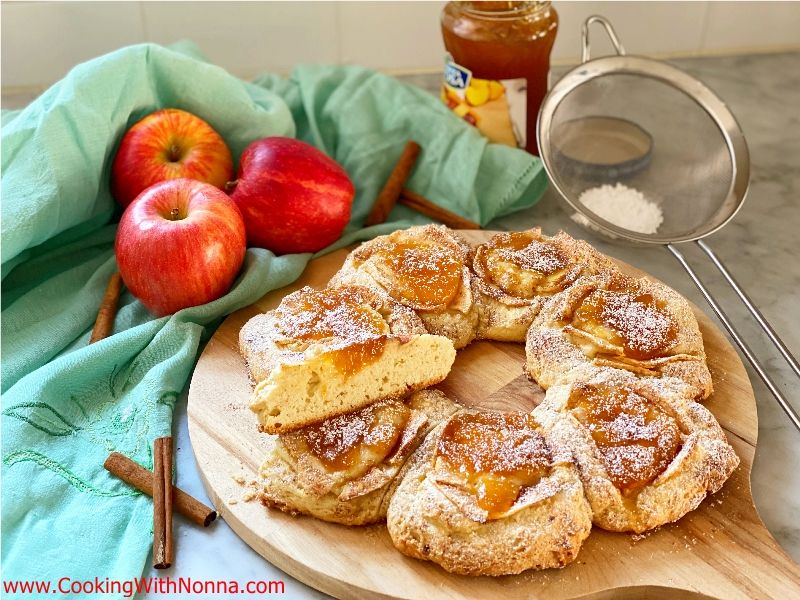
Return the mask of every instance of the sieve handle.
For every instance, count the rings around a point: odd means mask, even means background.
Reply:
[[[800,418],[791,405],[771,379],[746,343],[734,327],[725,313],[702,282],[697,274],[688,263],[682,253],[672,244],[666,244],[667,248],[677,259],[691,278],[726,329],[762,380],[778,402],[795,427],[800,431]]]
[[[600,23],[604,28],[617,54],[621,56],[626,54],[623,46],[609,20],[600,15],[592,15],[586,19],[582,27],[582,58],[581,62],[584,63],[590,60],[590,53],[589,30],[590,26],[594,23]]]
[[[747,308],[798,377],[800,377],[800,365],[779,336],[774,330],[763,315],[727,269],[722,262],[708,245],[701,240],[696,240],[696,244],[705,252]]]

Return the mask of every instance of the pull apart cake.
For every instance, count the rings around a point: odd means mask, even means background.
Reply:
[[[709,397],[713,389],[699,326],[686,299],[662,284],[623,275],[607,257],[562,232],[550,239],[537,230],[499,234],[473,249],[457,234],[442,226],[415,227],[376,238],[354,250],[324,290],[304,288],[286,296],[276,309],[253,318],[240,330],[240,349],[254,387],[251,405],[271,448],[261,469],[262,501],[271,507],[347,525],[363,525],[386,520],[392,542],[405,555],[435,562],[449,572],[470,575],[502,575],[563,566],[574,560],[593,525],[613,531],[642,532],[681,518],[722,486],[740,462],[711,413],[695,401]],[[545,399],[532,413],[465,409],[438,391],[424,389],[447,378],[458,349],[477,339],[526,342],[525,374],[547,391]]]

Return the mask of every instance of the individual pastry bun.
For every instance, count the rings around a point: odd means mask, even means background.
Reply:
[[[698,323],[688,302],[674,290],[645,278],[635,279],[616,272],[584,278],[554,297],[543,307],[527,333],[525,373],[545,389],[555,384],[580,381],[595,367],[609,367],[626,370],[641,377],[676,377],[688,385],[693,398],[700,400],[707,398],[713,389]]]
[[[498,575],[516,574],[528,569],[542,569],[563,566],[574,560],[591,527],[591,512],[583,493],[577,471],[568,454],[550,443],[547,434],[529,413],[464,410],[452,416],[432,432],[410,460],[406,473],[389,503],[387,518],[388,531],[397,549],[411,557],[435,562],[449,572],[468,575]]]
[[[587,499],[591,505],[594,524],[607,530],[639,533],[677,520],[696,508],[706,496],[719,490],[740,462],[718,423],[706,408],[690,399],[685,385],[675,379],[638,378],[624,371],[598,369],[586,381],[550,387],[543,402],[534,410],[533,415],[549,432],[555,445],[568,449],[576,461]]]
[[[333,304],[343,297],[349,310],[351,303],[359,303],[377,312],[386,323],[390,335],[400,338],[428,333],[414,312],[367,288],[356,286],[344,286],[338,290],[318,292],[307,286],[284,298],[278,310],[259,314],[249,319],[241,329],[239,335],[239,351],[245,362],[250,380],[253,386],[266,379],[278,363],[279,358],[302,344],[291,340],[291,323],[281,324],[277,319],[296,319],[295,313],[302,312],[302,306],[325,295],[324,304]],[[337,336],[342,344],[347,336],[344,324],[336,323],[336,319],[332,314],[328,319],[330,335],[313,341],[327,342]],[[322,336],[320,328],[311,335]]]
[[[474,339],[478,318],[472,291],[472,275],[468,266],[470,247],[457,233],[442,225],[426,225],[413,227],[375,238],[361,245],[350,253],[341,269],[331,280],[330,285],[356,284],[373,288],[414,311],[420,317],[429,333],[448,337],[457,349],[465,346]]]
[[[499,233],[473,250],[471,263],[475,274],[476,301],[480,312],[477,338],[523,343],[529,327],[546,300],[569,287],[581,277],[617,270],[612,261],[595,250],[583,240],[576,240],[563,231],[552,237],[544,236],[538,227],[524,231]]]
[[[438,390],[422,390],[404,400],[384,400],[354,412],[334,417],[291,433],[269,436],[270,449],[260,471],[261,498],[263,503],[293,515],[306,514],[327,521],[348,525],[363,525],[379,522],[385,518],[387,505],[405,462],[431,429],[457,410],[458,406]]]

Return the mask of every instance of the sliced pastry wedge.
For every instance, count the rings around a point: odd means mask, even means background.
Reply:
[[[591,506],[594,524],[607,530],[639,533],[677,520],[696,508],[706,496],[719,490],[738,465],[739,460],[719,425],[707,409],[689,398],[680,385],[665,385],[663,379],[637,378],[626,372],[599,369],[584,382],[553,386],[547,392],[545,399],[533,412],[534,417],[547,428],[556,445],[569,449],[577,463],[586,496]]]
[[[547,434],[529,413],[463,410],[457,413],[432,432],[411,459],[406,473],[389,503],[387,519],[389,533],[397,549],[411,557],[435,562],[450,572],[468,575],[508,575],[531,569],[561,567],[574,560],[582,543],[591,530],[591,512],[584,495],[577,471],[568,454],[551,444]]]
[[[307,287],[286,296],[276,310],[245,325],[240,334],[240,348],[247,361],[252,380],[257,381],[250,407],[257,415],[262,431],[275,434],[296,430],[334,416],[357,410],[382,399],[399,398],[439,382],[447,376],[455,358],[455,350],[449,338],[417,332],[424,331],[412,311],[367,288],[355,285],[317,290]]]
[[[384,520],[388,503],[407,460],[431,429],[457,410],[458,406],[438,390],[421,390],[404,400],[384,400],[354,412],[334,417],[294,432],[269,437],[270,450],[260,470],[261,499],[264,504],[294,515],[305,514],[327,521],[348,525],[364,525]]]

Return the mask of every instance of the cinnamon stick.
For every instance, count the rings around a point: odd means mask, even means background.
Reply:
[[[171,567],[173,560],[172,515],[172,437],[162,437],[154,440],[153,503],[154,510],[153,527],[154,534],[153,543],[153,567],[157,569],[165,569]]]
[[[153,472],[140,465],[131,459],[117,452],[112,452],[103,464],[104,468],[123,481],[149,496],[153,497]],[[173,499],[175,511],[197,524],[206,527],[217,518],[217,512],[182,490],[173,486]]]
[[[421,148],[415,141],[408,141],[392,172],[378,196],[365,222],[366,226],[376,225],[385,222],[397,202],[403,187],[414,167]]]
[[[463,217],[435,204],[426,198],[410,190],[404,188],[401,192],[399,203],[436,220],[453,229],[482,229],[479,224]]]
[[[113,330],[114,321],[117,311],[121,288],[121,277],[119,272],[114,272],[110,278],[103,298],[98,313],[94,327],[90,338],[89,343],[94,343],[109,336]]]

